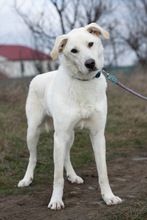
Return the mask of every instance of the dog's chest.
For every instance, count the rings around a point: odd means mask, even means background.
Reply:
[[[79,86],[78,88],[77,84],[74,88],[73,86],[70,87],[68,92],[69,96],[70,107],[73,106],[75,110],[76,109],[78,116],[79,117],[82,119],[88,119],[97,109],[98,103],[102,102],[101,101],[101,95],[102,97],[101,91],[99,88],[94,85],[89,85]]]
[[[80,104],[79,102],[78,109],[78,114],[81,118],[82,119],[86,119],[90,117],[96,109],[95,103],[89,102],[84,102],[86,103],[82,102]]]
[[[81,102],[77,107],[77,117],[79,120],[75,128],[76,129],[81,129],[79,130],[86,128],[87,126],[87,121],[89,121],[92,116],[97,110],[96,111],[96,107],[95,103],[89,102]]]

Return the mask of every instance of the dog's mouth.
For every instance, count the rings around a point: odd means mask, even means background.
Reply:
[[[98,70],[96,67],[96,66],[93,67],[88,69],[88,73],[90,73]]]

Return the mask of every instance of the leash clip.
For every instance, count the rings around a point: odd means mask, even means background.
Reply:
[[[113,75],[110,74],[103,70],[102,69],[102,73],[104,73],[110,81],[111,81],[116,84],[118,84],[118,82],[117,78]]]

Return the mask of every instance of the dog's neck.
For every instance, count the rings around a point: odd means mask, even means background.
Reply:
[[[96,78],[99,78],[101,75],[101,70],[97,72],[97,73],[93,78],[89,79],[81,79],[76,77],[72,77],[74,78],[81,81],[90,81]]]

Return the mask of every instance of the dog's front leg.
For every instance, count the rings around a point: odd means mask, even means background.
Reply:
[[[48,208],[55,210],[60,210],[58,209],[64,208],[64,204],[62,200],[63,194],[64,181],[63,174],[64,165],[66,150],[67,145],[68,141],[68,135],[61,132],[55,132],[54,137],[54,176],[53,191],[52,196],[50,202],[48,206]]]
[[[102,130],[96,134],[91,134],[90,136],[92,143],[93,148],[96,162],[97,166],[98,173],[99,177],[99,182],[101,190],[101,194],[103,199],[106,203],[108,205],[118,204],[122,202],[122,200],[118,197],[114,195],[110,187],[110,186],[107,173],[106,159],[106,155],[105,142],[104,131]]]

